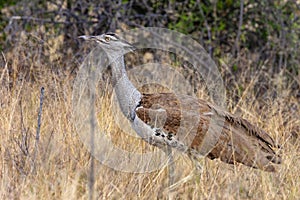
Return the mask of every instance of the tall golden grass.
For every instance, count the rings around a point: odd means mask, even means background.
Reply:
[[[88,182],[91,158],[90,154],[81,141],[77,133],[72,117],[72,93],[75,76],[71,71],[66,69],[50,70],[46,63],[40,63],[38,57],[25,62],[32,64],[28,74],[23,77],[22,68],[27,55],[20,53],[4,55],[7,60],[1,69],[0,112],[0,199],[87,199],[89,195]],[[283,158],[283,163],[277,167],[277,173],[269,173],[239,165],[234,166],[225,164],[218,160],[202,159],[203,173],[193,172],[194,167],[191,161],[184,155],[180,155],[175,164],[175,180],[179,182],[169,189],[169,172],[167,166],[154,172],[146,173],[128,173],[114,170],[96,161],[95,166],[95,178],[94,193],[95,199],[221,199],[298,199],[300,195],[300,152],[299,143],[300,109],[299,99],[293,96],[292,88],[285,81],[284,76],[268,77],[267,73],[262,71],[250,72],[253,67],[246,58],[241,61],[245,70],[238,76],[233,75],[227,65],[221,62],[221,71],[223,75],[228,74],[224,80],[228,91],[228,110],[246,118],[268,131],[276,141],[282,145],[280,152]],[[149,148],[148,144],[134,138],[124,135],[114,124],[113,118],[108,116],[112,109],[109,103],[105,103],[98,116],[99,124],[108,124],[108,131],[114,135],[114,143],[134,151],[134,147],[129,145],[141,145],[139,149]],[[41,132],[37,155],[34,161],[33,157],[41,86],[45,87],[45,95],[42,116]],[[256,88],[262,82],[261,77],[265,77],[264,83],[274,87],[268,87],[263,97],[258,98]],[[277,91],[278,98],[272,98],[273,90]],[[233,61],[228,58],[223,58],[227,64]],[[32,172],[33,162],[36,166],[36,170]],[[27,79],[28,75],[35,79]],[[239,91],[238,95],[231,91]],[[13,72],[7,71],[14,68]],[[238,101],[234,100],[238,96]]]

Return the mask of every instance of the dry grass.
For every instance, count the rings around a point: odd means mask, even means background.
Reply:
[[[32,82],[12,76],[13,86],[9,87],[9,80],[4,67],[0,72],[1,76],[0,103],[0,159],[0,195],[1,199],[88,199],[88,186],[89,168],[91,156],[79,138],[72,120],[72,89],[74,77],[69,75],[58,77],[57,73],[51,72],[35,61],[33,69],[39,68],[38,79]],[[228,165],[218,161],[203,160],[204,172],[198,175],[194,175],[189,179],[184,179],[193,171],[193,164],[182,154],[176,162],[175,180],[180,181],[172,190],[168,190],[168,167],[149,173],[139,174],[116,171],[98,162],[95,163],[95,198],[100,199],[167,199],[168,197],[180,199],[297,199],[300,195],[300,167],[299,138],[299,100],[292,96],[292,90],[287,86],[282,86],[276,99],[257,99],[255,87],[260,80],[247,81],[247,72],[237,79],[244,84],[244,90],[240,93],[241,97],[237,104],[232,101],[228,102],[230,110],[247,118],[267,130],[282,146],[283,165],[278,166],[278,173],[269,173],[239,165],[235,166]],[[114,136],[114,143],[130,151],[153,150],[149,145],[123,133],[115,126],[112,118],[103,113],[99,113],[99,124],[106,125],[113,134],[121,134],[118,138]],[[36,162],[36,173],[32,172],[33,155],[39,103],[39,93],[41,85],[45,87],[45,99],[42,116],[41,134]],[[11,62],[9,68],[18,69],[23,62]],[[226,85],[239,85],[231,79],[225,81]],[[106,104],[100,104],[108,110],[112,109],[107,101]],[[231,70],[223,66],[223,75]],[[274,78],[268,78],[267,82],[273,82]],[[235,96],[229,92],[229,99]],[[133,145],[140,145],[139,149],[134,147]],[[271,95],[267,91],[266,96]]]

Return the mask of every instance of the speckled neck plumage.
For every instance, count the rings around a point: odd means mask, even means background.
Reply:
[[[116,93],[121,110],[126,117],[132,121],[135,117],[135,110],[139,103],[141,98],[141,94],[135,87],[128,78],[126,73],[124,60],[124,56],[122,55],[113,60],[111,66],[112,64],[112,72],[114,89]]]

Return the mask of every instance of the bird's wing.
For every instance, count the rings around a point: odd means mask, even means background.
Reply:
[[[165,133],[173,137],[178,141],[182,142],[193,154],[207,155],[210,159],[219,158],[226,163],[240,162],[249,166],[261,168],[272,171],[274,167],[266,165],[271,161],[277,164],[281,162],[280,157],[276,155],[274,151],[271,147],[276,147],[274,141],[266,132],[242,118],[237,117],[222,109],[209,103],[206,101],[183,95],[177,96],[171,93],[157,93],[153,94],[143,94],[141,101],[140,106],[136,111],[137,116],[146,124],[153,128],[160,128]]]
[[[219,135],[221,134],[222,128],[219,128],[219,131],[214,129],[214,126],[211,131],[209,131],[212,115],[215,114],[208,104],[200,103],[199,104],[198,99],[187,96],[177,96],[171,93],[157,93],[153,94],[143,94],[140,105],[141,105],[136,111],[137,116],[146,124],[153,128],[160,128],[168,135],[174,137],[174,139],[181,142],[186,147],[183,149],[190,148],[194,149],[202,156],[207,155],[214,147],[218,140]]]
[[[213,104],[208,104],[210,108],[220,116],[224,117],[226,120],[227,121],[234,125],[243,127],[246,131],[245,133],[258,138],[264,142],[272,147],[278,147],[280,146],[276,145],[273,139],[268,133],[256,126],[252,124],[248,121],[240,117],[238,117],[228,112],[223,110],[217,106],[211,105]]]

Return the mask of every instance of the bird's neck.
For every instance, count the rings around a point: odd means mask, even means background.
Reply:
[[[125,68],[124,56],[121,56],[113,60],[112,65],[113,86],[122,112],[128,119],[133,120],[135,117],[135,110],[139,103],[141,98],[141,94],[130,81],[127,75]]]
[[[120,57],[114,59],[110,59],[114,61],[111,64],[112,68],[112,72],[113,84],[114,85],[123,78],[126,78],[129,82],[129,79],[128,79],[125,67],[124,56],[120,56]]]

